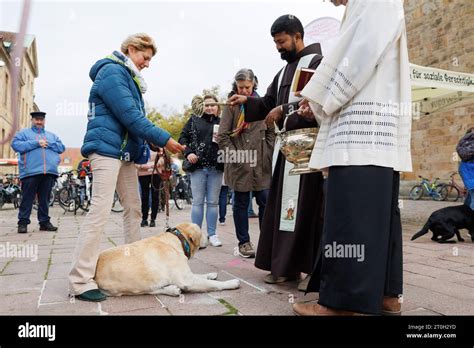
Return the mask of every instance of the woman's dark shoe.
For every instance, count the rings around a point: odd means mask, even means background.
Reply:
[[[76,298],[83,301],[94,302],[100,302],[106,300],[107,296],[104,294],[98,289],[93,289],[85,292],[79,295],[75,296],[75,298]]]
[[[149,225],[148,224],[147,220],[142,220],[141,225],[141,227],[145,227]]]
[[[27,233],[27,225],[18,225],[18,233]]]
[[[155,227],[156,225],[155,220],[151,220],[150,223],[149,227],[150,226],[151,227]]]

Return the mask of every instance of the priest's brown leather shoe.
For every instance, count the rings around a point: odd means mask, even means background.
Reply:
[[[395,315],[401,315],[401,304],[398,297],[389,297],[385,296],[383,300],[382,311],[382,315],[388,315],[386,316]]]
[[[293,306],[293,310],[296,315],[303,316],[362,316],[366,314],[342,310],[333,309],[323,306],[319,304],[307,303],[294,303]]]

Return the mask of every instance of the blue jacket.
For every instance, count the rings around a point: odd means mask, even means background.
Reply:
[[[472,161],[461,161],[459,168],[459,172],[463,180],[465,187],[469,190],[470,190],[474,189],[474,160],[470,160]]]
[[[137,161],[143,151],[142,146],[145,140],[161,147],[165,146],[170,137],[169,133],[153,125],[145,116],[143,97],[128,68],[123,65],[108,58],[97,61],[90,71],[90,77],[93,82],[89,98],[89,110],[87,130],[81,150],[82,155],[86,157],[90,154],[95,153],[103,156],[131,161]],[[123,148],[124,140],[126,140],[126,144]]]
[[[23,129],[16,134],[12,141],[11,146],[15,152],[19,153],[19,165],[20,179],[31,176],[41,174],[49,174],[58,175],[58,166],[60,162],[60,154],[65,151],[65,147],[59,138],[54,134],[45,130],[44,128],[38,128],[35,126],[28,128]],[[38,141],[45,138],[49,144],[46,148],[42,148]]]

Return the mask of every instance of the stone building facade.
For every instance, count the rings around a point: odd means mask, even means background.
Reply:
[[[460,72],[474,73],[474,0],[405,0],[405,11],[407,30],[410,62],[419,65]],[[450,173],[457,171],[458,165],[458,159],[455,153],[455,148],[459,139],[463,136],[468,128],[474,126],[474,101],[455,105],[451,108],[425,115],[421,115],[419,119],[414,119],[412,125],[412,147],[413,173],[403,173],[402,180],[418,180],[418,175],[431,179],[438,177],[447,180]]]
[[[12,68],[15,63],[11,57],[16,41],[16,33],[0,31],[0,133],[0,139],[3,144],[0,145],[0,158],[14,158],[15,154],[10,145],[11,141],[4,143],[13,126],[13,112],[11,95],[12,79]],[[18,129],[29,127],[30,123],[30,112],[39,110],[34,102],[34,83],[39,74],[36,45],[36,40],[34,36],[26,35],[24,43],[24,53],[21,62],[21,67],[20,88],[18,92],[19,114]],[[2,168],[0,172],[9,172]]]

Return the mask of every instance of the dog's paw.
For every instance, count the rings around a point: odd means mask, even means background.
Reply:
[[[207,279],[212,280],[216,280],[218,277],[218,273],[212,272],[214,273],[209,273],[205,276],[207,276]]]
[[[182,291],[178,286],[174,285],[170,285],[164,288],[164,289],[167,295],[172,296],[177,296],[181,295]]]
[[[240,280],[236,279],[231,279],[233,280],[226,281],[226,287],[229,289],[236,289],[240,287]]]

